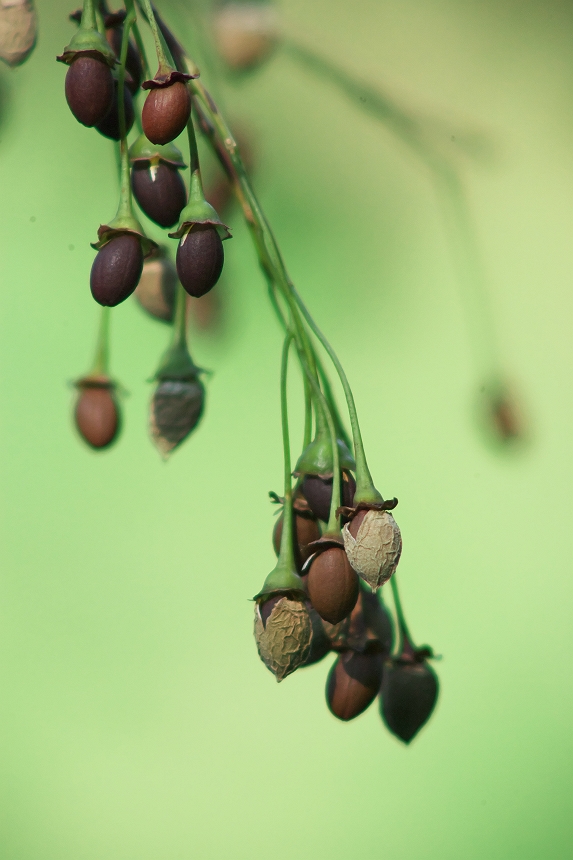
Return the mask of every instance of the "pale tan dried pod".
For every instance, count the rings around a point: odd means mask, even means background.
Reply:
[[[260,658],[275,676],[278,683],[304,664],[309,656],[313,634],[311,620],[308,609],[303,601],[282,595],[277,598],[271,598],[274,603],[272,611],[264,623],[259,603],[255,607],[255,618],[254,633]]]
[[[14,67],[23,63],[29,55],[34,47],[37,35],[37,18],[33,0],[0,0],[0,58],[10,66]]]
[[[374,591],[390,579],[398,564],[401,555],[402,545],[400,530],[392,515],[388,511],[371,509],[359,512],[355,518],[344,526],[343,533],[344,544],[348,559],[352,567],[358,574]]]
[[[216,46],[225,63],[234,71],[243,71],[257,67],[270,53],[278,40],[278,25],[275,8],[271,4],[256,2],[229,2],[219,7],[213,18],[213,29]]]
[[[148,259],[144,264],[139,283],[135,290],[134,295],[141,305],[150,315],[159,320],[169,322],[173,321],[174,313],[175,296],[178,279],[174,263],[168,258],[164,256]]]

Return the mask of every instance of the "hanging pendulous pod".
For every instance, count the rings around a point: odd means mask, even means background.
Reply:
[[[224,255],[222,240],[216,227],[210,224],[196,224],[180,238],[176,260],[177,269],[181,283],[189,295],[197,298],[203,296],[217,283],[223,267]]]
[[[409,743],[428,720],[432,713],[436,703],[438,692],[438,680],[435,672],[425,660],[407,659],[398,658],[387,661],[384,671],[380,703],[381,716],[388,729],[405,743]]]
[[[340,720],[347,721],[353,719],[363,712],[375,699],[379,691],[382,678],[382,656],[378,653],[360,653],[349,651],[339,656],[333,665],[327,680],[326,691],[327,704],[331,712]]]
[[[135,289],[138,283],[142,272],[144,257],[140,239],[134,233],[124,232],[115,234],[110,240],[99,249],[92,266],[90,278],[90,285],[93,298],[100,304],[106,306],[116,306],[127,298]]]
[[[332,497],[333,476],[325,478],[318,475],[305,474],[302,485],[302,492],[315,516],[324,522],[328,521]],[[344,469],[341,473],[341,505],[348,507],[352,506],[356,486],[353,475]]]
[[[109,64],[104,60],[94,56],[79,53],[69,66],[65,81],[65,95],[71,111],[77,120],[82,124],[88,127],[93,127],[104,121],[111,109],[114,98],[114,80]]]
[[[163,228],[168,228],[177,224],[182,210],[186,204],[187,198],[186,188],[178,168],[174,165],[159,161],[158,163],[140,162],[134,164],[132,168],[131,179],[133,193],[138,204],[143,211],[150,219]]]
[[[99,122],[95,124],[97,131],[104,136],[115,141],[119,141],[121,137],[119,115],[118,92],[118,83],[114,80],[113,91],[113,95],[110,108],[106,115]],[[126,82],[124,85],[124,102],[126,133],[128,133],[133,125],[135,117],[131,92]]]
[[[331,539],[327,536],[315,542],[311,547],[314,553],[309,562],[307,584],[308,593],[312,604],[322,619],[335,625],[349,615],[356,603],[359,593],[359,582],[356,574],[351,567],[343,547],[338,541]]]
[[[161,378],[152,398],[150,414],[150,428],[152,439],[162,455],[166,457],[179,445],[180,445],[195,428],[199,422],[203,412],[205,396],[204,387],[198,378],[191,379]]]
[[[313,631],[307,603],[303,600],[284,594],[277,594],[257,602],[255,606],[255,638],[260,657],[279,682],[305,663],[310,653]]]
[[[163,145],[173,141],[185,128],[189,119],[191,110],[191,100],[189,91],[184,81],[176,80],[168,85],[152,86],[142,109],[142,124],[145,135],[152,143]],[[145,86],[151,82],[145,82],[144,88],[150,88]]]
[[[109,447],[116,440],[120,427],[120,415],[119,408],[115,394],[115,385],[108,377],[100,375],[92,375],[78,380],[75,384],[79,392],[74,411],[74,418],[77,430],[86,443],[93,448],[99,450]]]
[[[163,249],[155,256],[150,257],[144,263],[140,280],[133,294],[143,308],[156,319],[165,322],[172,322],[174,317],[175,297],[178,280],[177,273],[174,265]]]

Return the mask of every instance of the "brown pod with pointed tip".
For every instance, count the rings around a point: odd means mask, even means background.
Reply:
[[[309,544],[319,539],[321,535],[317,521],[313,517],[305,516],[294,510],[294,521],[295,529],[293,532],[293,539],[296,565],[299,571],[312,554],[312,550],[307,549]],[[281,514],[277,520],[273,529],[273,546],[277,555],[279,555],[281,542],[284,518],[284,514]]]
[[[191,98],[186,84],[180,81],[176,81],[168,86],[151,88],[142,109],[142,124],[145,135],[153,144],[164,145],[174,140],[185,128],[189,119],[191,110]]]
[[[150,412],[150,429],[153,440],[162,455],[166,457],[179,445],[185,440],[198,424],[203,413],[205,397],[204,387],[199,379],[161,379],[153,395]]]
[[[333,477],[323,478],[317,475],[306,474],[302,484],[302,492],[315,516],[324,522],[328,522],[332,497]],[[343,471],[341,479],[341,505],[352,507],[356,485],[353,477],[348,471]]]
[[[141,209],[150,219],[163,228],[171,227],[178,223],[180,214],[187,201],[186,188],[178,169],[174,166],[161,162],[155,166],[145,162],[134,163],[131,174],[131,181],[133,193]]]
[[[143,77],[143,69],[139,53],[131,37],[128,42],[126,65],[126,69],[129,75],[127,82],[131,92],[135,94],[141,85]],[[119,61],[123,34],[123,25],[111,27],[106,30],[106,39]]]
[[[158,320],[166,322],[172,322],[174,317],[175,299],[178,278],[174,264],[169,257],[162,255],[146,259],[138,285],[134,293],[135,297],[148,314]]]
[[[118,88],[117,81],[114,85],[112,101],[110,109],[104,118],[96,124],[96,128],[99,133],[108,138],[116,141],[120,140],[121,136],[119,120],[119,111]],[[127,84],[124,84],[124,100],[125,116],[126,134],[130,131],[134,121],[134,112],[132,96]]]
[[[382,680],[383,665],[380,654],[374,653],[358,653],[350,651],[339,656],[333,665],[328,676],[326,687],[326,698],[328,706],[332,714],[342,721],[349,721],[365,711],[377,696]]]
[[[351,612],[355,605],[359,594],[359,583],[357,575],[348,562],[345,550],[341,547],[331,547],[315,555],[311,562],[307,582],[308,591],[311,602],[321,618],[333,624],[340,622]]]
[[[425,662],[404,662],[398,659],[390,662],[385,666],[381,694],[380,708],[382,719],[390,731],[405,743],[409,743],[431,716],[437,699],[438,691],[438,679],[433,669]]]
[[[189,295],[198,298],[204,295],[217,283],[223,267],[224,255],[222,241],[217,230],[214,226],[197,224],[180,239],[176,259],[177,272],[182,285]]]
[[[116,306],[126,299],[136,288],[142,272],[144,257],[139,237],[130,233],[122,233],[116,235],[99,250],[92,266],[90,277],[90,285],[93,298],[100,304],[106,306]]]
[[[76,405],[74,415],[75,423],[78,431],[86,443],[95,449],[101,450],[112,444],[118,434],[120,425],[120,418],[119,411],[112,385],[107,381],[102,381],[100,385],[94,380],[80,380],[77,384],[80,391]]]
[[[71,111],[77,120],[85,126],[92,127],[103,121],[110,110],[114,99],[114,82],[111,70],[107,63],[92,56],[78,54],[69,66],[65,80],[65,95]]]

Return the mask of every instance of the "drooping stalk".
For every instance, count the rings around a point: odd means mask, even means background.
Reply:
[[[130,175],[130,168],[128,152],[126,124],[124,90],[127,55],[131,28],[136,19],[133,0],[126,0],[126,6],[127,14],[123,26],[117,89],[118,101],[118,114],[120,134],[120,202],[117,217],[132,215],[132,201]]]
[[[282,564],[290,570],[296,570],[293,542],[294,516],[293,517],[290,443],[288,417],[288,395],[287,391],[288,361],[289,352],[292,340],[292,334],[287,333],[283,346],[281,362],[280,390],[281,406],[281,421],[284,465],[284,492],[283,525],[280,546],[278,564]]]

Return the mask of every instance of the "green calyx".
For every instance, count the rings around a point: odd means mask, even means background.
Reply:
[[[181,213],[180,218],[180,223],[176,231],[168,234],[170,238],[180,238],[196,225],[210,225],[216,228],[222,240],[231,238],[231,234],[226,225],[222,223],[214,207],[205,200],[200,177],[198,172],[194,172],[191,177],[188,203]]]
[[[69,44],[61,55],[57,57],[57,60],[66,64],[70,65],[78,54],[96,55],[96,57],[101,59],[112,68],[116,65],[116,59],[115,55],[104,36],[96,29],[89,27],[80,26]]]
[[[356,481],[357,487],[354,495],[353,506],[361,505],[367,505],[371,504],[376,506],[381,505],[385,501],[382,495],[376,489],[371,481],[364,481],[360,482],[357,475]]]
[[[279,556],[276,567],[273,570],[266,578],[262,588],[253,599],[259,601],[266,599],[278,594],[290,594],[302,600],[306,599],[306,596],[302,579],[292,568],[288,563],[284,563]]]
[[[175,343],[167,350],[162,359],[158,369],[154,375],[153,379],[160,380],[172,379],[191,381],[199,381],[199,376],[203,369],[197,367],[192,360],[187,348],[185,344],[179,343]]]
[[[143,133],[134,141],[129,150],[129,158],[132,163],[144,161],[155,162],[163,161],[180,169],[185,169],[186,165],[181,152],[172,142],[164,145],[158,145],[151,143]]]
[[[334,467],[332,446],[328,432],[319,432],[314,439],[303,452],[299,458],[295,468],[294,475],[306,474],[317,475],[324,478],[332,476]],[[338,438],[337,440],[340,468],[344,470],[353,471],[357,466],[345,442]]]
[[[118,234],[125,233],[130,233],[136,235],[140,240],[144,256],[147,257],[153,253],[157,247],[157,243],[150,239],[146,236],[140,223],[132,214],[125,212],[116,216],[109,224],[101,225],[98,231],[98,241],[91,246],[96,250],[99,250]]]

